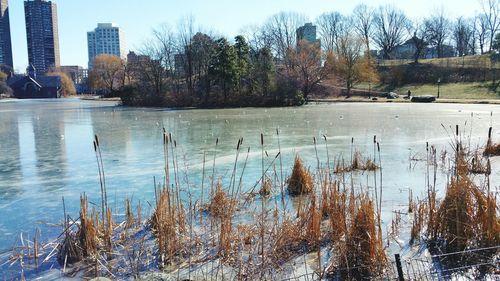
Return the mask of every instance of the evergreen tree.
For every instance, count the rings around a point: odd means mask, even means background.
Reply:
[[[250,49],[248,44],[246,40],[243,36],[239,35],[235,39],[235,43],[234,48],[236,52],[237,58],[237,83],[238,83],[237,87],[239,92],[241,93],[241,89],[250,72],[251,66],[252,68],[250,57]]]
[[[217,46],[209,70],[209,72],[214,81],[221,87],[224,99],[224,105],[227,101],[228,93],[236,86],[238,75],[237,55],[235,49],[225,38],[220,38],[222,39],[217,40]]]
[[[268,96],[271,90],[272,81],[273,77],[274,65],[272,53],[268,47],[264,47],[258,51],[257,60],[255,68],[257,84],[261,91],[263,96]]]

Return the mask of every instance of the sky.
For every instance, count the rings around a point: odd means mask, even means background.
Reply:
[[[74,65],[87,66],[88,57],[87,52],[86,32],[94,29],[98,23],[115,23],[123,29],[128,50],[137,50],[146,39],[150,36],[152,29],[163,24],[169,25],[174,29],[184,17],[190,16],[194,18],[196,26],[204,30],[211,30],[232,39],[246,26],[263,24],[267,18],[281,11],[302,13],[312,21],[318,16],[325,12],[337,11],[346,15],[350,14],[356,5],[363,3],[375,7],[388,4],[394,5],[404,11],[411,20],[425,17],[438,10],[443,9],[452,19],[461,16],[471,17],[482,10],[478,0],[346,0],[210,0],[59,0],[52,2],[57,2],[61,65]],[[23,72],[28,64],[23,0],[10,0],[9,5],[14,65],[16,72]]]

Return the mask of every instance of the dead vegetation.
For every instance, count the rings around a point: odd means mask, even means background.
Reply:
[[[101,182],[101,208],[91,207],[85,194],[80,197],[80,216],[78,220],[69,222],[65,214],[64,235],[59,247],[58,261],[64,266],[80,262],[90,272],[88,276],[103,274],[113,278],[119,269],[130,268],[138,279],[140,269],[152,264],[166,271],[180,274],[181,270],[210,264],[212,271],[201,273],[200,279],[207,279],[230,266],[236,279],[272,279],[296,266],[297,259],[309,254],[316,255],[315,273],[322,278],[336,278],[343,280],[375,279],[382,275],[390,262],[383,244],[381,225],[382,191],[381,170],[373,158],[364,158],[357,150],[353,155],[351,164],[346,167],[338,161],[336,171],[321,168],[318,157],[318,167],[314,174],[307,170],[300,158],[296,156],[291,174],[287,181],[292,208],[271,196],[274,190],[284,188],[285,184],[279,182],[276,169],[272,178],[265,167],[263,158],[260,198],[251,191],[244,193],[237,181],[237,157],[228,186],[224,187],[221,180],[216,180],[214,167],[206,205],[199,204],[188,191],[185,196],[179,180],[175,138],[165,133],[164,139],[165,171],[164,182],[156,184],[151,216],[142,225],[140,203],[134,216],[131,200],[125,200],[123,222],[116,224],[107,202],[105,182],[97,137],[95,142]],[[476,185],[469,175],[474,171],[484,171],[490,164],[479,155],[466,152],[459,143],[455,163],[455,174],[451,177],[443,201],[437,201],[435,182],[430,179],[432,172],[428,170],[426,183],[429,187],[426,199],[415,202],[410,189],[408,199],[408,211],[413,217],[410,236],[410,244],[420,241],[424,231],[432,244],[448,251],[457,251],[476,246],[500,245],[500,221],[498,217],[496,199],[490,191]],[[373,189],[355,188],[353,182],[334,173],[369,169],[375,178]],[[427,164],[437,170],[437,157],[434,148],[428,149]],[[398,235],[401,213],[392,226],[392,235]],[[322,252],[328,251],[328,260],[325,264]],[[189,269],[185,279],[195,279]],[[242,142],[241,138],[238,142],[238,153]],[[253,200],[259,200],[260,207]],[[148,243],[147,232],[151,238]]]
[[[456,173],[451,179],[447,187],[446,194],[442,202],[438,205],[436,213],[436,222],[430,231],[436,235],[435,240],[442,239],[445,241],[443,246],[446,252],[451,252],[462,251],[471,247],[482,247],[496,245],[500,244],[500,218],[497,217],[497,205],[495,196],[488,191],[481,188],[474,183],[469,176],[463,148],[458,150],[456,160]]]
[[[288,191],[291,196],[296,196],[313,192],[313,178],[311,174],[305,167],[301,159],[297,155],[295,158],[294,164],[290,178],[288,180]]]
[[[364,157],[361,153],[361,152],[356,150],[352,156],[352,160],[350,165],[345,165],[345,161],[338,161],[336,166],[335,167],[335,173],[343,173],[359,171],[375,171],[380,168],[379,167],[375,162],[375,160],[369,157]]]
[[[486,146],[484,150],[483,155],[489,157],[496,156],[500,156],[500,143],[493,143],[492,138],[492,127],[489,128],[488,136],[488,140]]]
[[[469,249],[486,249],[500,245],[500,218],[498,214],[498,205],[496,196],[490,191],[490,179],[491,169],[489,159],[482,158],[478,148],[472,150],[464,145],[457,125],[452,144],[454,155],[451,159],[451,175],[447,184],[444,198],[439,201],[436,197],[435,181],[427,180],[429,186],[427,199],[418,203],[414,217],[411,233],[411,244],[424,238],[429,244],[431,253],[436,254],[462,252],[460,260],[441,261],[441,266],[454,268],[459,267],[465,262],[476,264],[481,263],[487,264],[497,252],[493,250],[483,251],[482,255],[478,256],[468,252]],[[477,174],[483,174],[486,180],[478,181],[473,177]],[[492,268],[486,266],[480,268],[482,275]],[[421,236],[425,229],[425,235]]]

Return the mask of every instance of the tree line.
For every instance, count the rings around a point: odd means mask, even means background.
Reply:
[[[226,106],[265,106],[302,104],[313,93],[323,90],[321,82],[328,79],[346,88],[348,94],[358,82],[378,82],[378,77],[373,49],[380,49],[380,59],[390,59],[394,57],[394,49],[406,42],[411,42],[414,62],[423,57],[425,48],[434,48],[437,57],[444,57],[447,46],[453,45],[457,56],[480,54],[494,51],[495,37],[500,25],[499,0],[483,0],[482,12],[472,18],[459,17],[455,19],[448,18],[443,10],[436,11],[425,18],[412,21],[403,11],[391,5],[375,8],[364,5],[357,6],[350,15],[343,15],[337,12],[326,12],[313,21],[317,29],[318,41],[311,42],[297,35],[296,30],[309,20],[299,13],[283,12],[273,15],[260,26],[246,27],[241,34],[230,40],[213,32],[195,28],[194,20],[190,17],[184,19],[175,30],[167,25],[163,25],[153,30],[151,37],[144,43],[135,56],[126,62],[120,58],[104,55],[96,57],[89,79],[92,89],[121,95],[124,104],[143,105],[201,106],[207,107]]]

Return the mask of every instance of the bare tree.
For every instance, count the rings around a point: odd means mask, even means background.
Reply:
[[[120,83],[123,81],[124,69],[125,62],[119,57],[111,55],[103,54],[95,57],[93,64],[93,68],[89,75],[89,83],[91,88],[95,91],[99,90],[111,93],[115,91],[120,89],[123,85]]]
[[[143,44],[143,46],[140,50],[141,57],[135,62],[128,62],[130,67],[137,70],[135,74],[138,83],[144,86],[149,90],[148,93],[152,93],[157,96],[159,96],[164,93],[164,89],[166,70],[164,63],[166,60],[162,44],[155,40],[149,40]]]
[[[319,36],[320,34],[323,49],[328,53],[334,51],[338,46],[338,41],[341,36],[346,32],[348,24],[347,23],[347,18],[337,12],[329,12],[321,14],[315,21],[319,28]]]
[[[418,60],[424,56],[424,54],[425,50],[428,45],[428,43],[426,37],[426,32],[425,27],[422,21],[418,20],[415,20],[409,29],[409,33],[411,37],[409,40],[412,42],[414,48],[413,49],[413,59],[415,64],[418,64]]]
[[[265,47],[270,47],[272,43],[273,42],[270,42],[269,38],[264,35],[263,28],[257,25],[248,25],[240,29],[240,33],[244,36],[248,43],[251,49],[255,51],[259,50]]]
[[[484,14],[480,14],[476,16],[474,26],[475,24],[475,32],[479,46],[481,55],[482,54],[484,54],[486,45],[488,43],[489,33],[488,27],[487,20],[486,16]]]
[[[429,43],[436,48],[438,58],[442,58],[444,54],[444,48],[445,42],[448,38],[450,33],[450,23],[446,16],[445,16],[443,8],[436,13],[425,20],[424,23]]]
[[[281,12],[270,17],[263,26],[263,32],[264,40],[270,43],[270,46],[275,53],[278,59],[284,59],[289,51],[289,50],[295,48],[297,44],[296,33],[296,29],[307,21],[306,17],[301,14],[290,12]]]
[[[373,37],[374,41],[382,51],[384,59],[389,59],[391,53],[396,46],[402,44],[406,38],[408,27],[410,22],[404,12],[392,6],[382,6],[374,13],[374,33]]]
[[[178,44],[177,39],[175,35],[170,26],[165,24],[161,24],[158,28],[152,30],[154,40],[156,40],[162,54],[162,58],[161,63],[167,71],[167,74],[171,75],[173,73],[175,66],[175,55],[178,49]]]
[[[355,85],[357,83],[361,81],[371,81],[373,82],[377,80],[377,75],[375,69],[368,60],[366,56],[363,56],[362,52],[365,46],[364,38],[350,32],[347,32],[341,36],[338,41],[338,46],[333,54],[330,55],[327,62],[327,66],[331,69],[336,79],[342,81],[345,85],[347,89],[347,95],[349,95],[351,90]]]
[[[370,59],[370,38],[372,37],[373,29],[373,23],[374,13],[375,13],[374,9],[363,4],[359,4],[361,5],[356,6],[354,10],[353,9],[352,21],[354,29],[359,36],[364,39],[366,45],[366,49],[368,56],[369,61]]]
[[[494,37],[500,26],[500,0],[481,0],[482,8],[487,26],[489,35],[489,52],[493,51],[492,50],[492,44]]]
[[[188,93],[191,97],[194,92],[193,73],[193,57],[191,41],[194,34],[194,16],[188,16],[180,21],[178,26],[179,36],[179,54],[183,54],[184,74],[185,76]]]
[[[459,17],[454,24],[453,27],[452,37],[457,51],[459,56],[468,55],[472,53],[471,46],[475,45],[472,43],[474,31],[470,20],[466,19],[462,17]]]
[[[325,68],[321,66],[321,49],[319,45],[315,43],[311,43],[305,40],[300,40],[298,43],[296,48],[290,49],[287,58],[293,66],[293,67],[287,69],[285,74],[290,79],[294,79],[297,85],[302,91],[304,97],[307,101],[308,96],[322,80],[326,77],[327,73]]]

